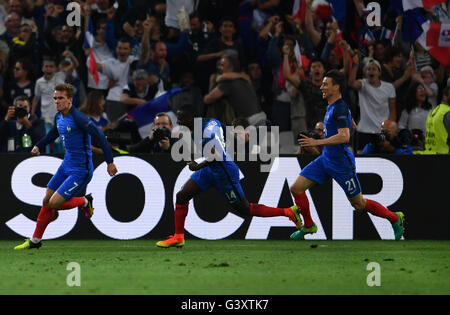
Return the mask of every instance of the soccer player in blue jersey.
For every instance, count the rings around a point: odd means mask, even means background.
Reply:
[[[165,240],[157,242],[156,246],[165,248],[170,247],[181,247],[185,245],[184,234],[185,219],[188,212],[189,201],[202,192],[207,190],[211,187],[215,187],[227,201],[233,210],[244,216],[257,216],[262,217],[285,216],[295,223],[297,229],[302,228],[302,223],[299,212],[298,207],[294,206],[289,208],[278,208],[270,207],[260,204],[249,203],[245,196],[239,181],[239,169],[233,161],[226,151],[225,143],[222,126],[218,120],[202,118],[202,148],[209,148],[204,150],[204,157],[207,159],[200,163],[193,161],[188,163],[190,171],[194,171],[189,180],[185,183],[180,191],[176,195],[175,220],[175,231],[174,235]],[[195,132],[194,127],[194,111],[192,106],[186,105],[180,108],[177,112],[177,118],[178,124],[186,127]],[[211,148],[210,152],[207,151]]]
[[[93,199],[90,194],[83,197],[76,197],[86,186],[92,178],[93,168],[91,145],[91,135],[97,138],[103,150],[107,164],[107,171],[110,176],[114,176],[118,172],[113,160],[112,150],[103,134],[93,122],[72,105],[75,88],[69,84],[60,84],[55,87],[54,96],[57,111],[54,126],[45,137],[41,139],[31,151],[32,155],[39,155],[42,150],[59,136],[65,150],[64,160],[48,184],[42,207],[38,216],[35,230],[33,236],[13,249],[20,250],[41,247],[41,240],[46,227],[52,220],[56,210],[63,210],[78,207],[83,211],[88,219],[93,215]]]
[[[327,110],[324,121],[324,139],[314,139],[303,135],[299,142],[302,147],[317,146],[323,146],[322,154],[304,168],[291,188],[291,192],[304,220],[304,226],[292,234],[290,238],[296,240],[304,239],[305,234],[317,233],[317,227],[310,216],[309,202],[305,193],[306,190],[331,178],[339,184],[345,192],[351,204],[356,210],[368,212],[372,214],[389,220],[393,227],[396,241],[402,238],[404,230],[404,214],[400,212],[392,212],[377,202],[369,199],[363,198],[359,181],[356,173],[354,156],[348,147],[351,131],[355,125],[348,106],[341,98],[341,94],[345,87],[345,76],[337,70],[331,70],[325,76],[320,88],[328,104]]]

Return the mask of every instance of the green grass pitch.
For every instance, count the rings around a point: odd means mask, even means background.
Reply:
[[[215,241],[187,240],[184,248],[159,249],[155,247],[156,240],[136,240],[128,241],[106,240],[55,240],[45,241],[39,250],[14,251],[13,247],[22,241],[0,241],[0,294],[129,294],[188,295],[287,295],[310,294],[450,294],[450,241],[340,241],[221,240]],[[79,264],[80,286],[68,286],[67,281],[76,269],[66,269],[71,261]],[[369,286],[367,280],[374,279],[376,269],[367,269],[369,262],[379,263],[379,285]]]

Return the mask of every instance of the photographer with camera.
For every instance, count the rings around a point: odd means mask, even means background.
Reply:
[[[407,129],[398,130],[397,123],[390,120],[385,120],[381,126],[381,133],[373,135],[369,141],[365,146],[361,154],[398,154],[414,154],[410,145],[413,138],[411,131]]]
[[[309,130],[305,132],[300,132],[297,137],[297,141],[300,145],[299,141],[303,138],[302,135],[303,135],[310,138],[317,139],[323,139],[324,137],[324,125],[322,121],[318,121],[320,122],[317,122],[314,129],[313,130]],[[299,146],[299,148],[296,154],[304,154],[321,155],[322,150],[322,146],[311,146],[305,147]]]
[[[172,145],[177,140],[171,137],[171,134],[173,127],[172,121],[169,115],[163,112],[156,114],[154,121],[154,126],[149,136],[142,140],[138,143],[133,145],[127,146],[129,153],[170,153]]]
[[[16,96],[13,102],[14,105],[9,107],[5,117],[0,123],[0,152],[30,152],[36,142],[46,135],[44,122],[42,119],[30,114],[31,110],[31,105],[29,99],[26,95]]]

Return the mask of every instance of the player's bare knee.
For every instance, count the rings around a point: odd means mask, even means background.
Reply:
[[[361,201],[353,201],[355,202],[351,202],[351,204],[355,210],[360,211],[364,211],[365,207],[365,203]]]
[[[50,207],[50,198],[45,197],[43,200],[43,206],[48,207]]]
[[[176,195],[176,203],[179,204],[184,204],[188,203],[190,198],[189,197],[185,192],[181,191],[178,191]]]
[[[60,204],[51,199],[50,199],[47,204],[48,204],[47,207],[53,209],[59,209],[60,205]]]
[[[245,200],[237,204],[233,204],[231,205],[234,211],[241,215],[248,217],[250,216],[250,205],[248,201]]]
[[[294,194],[298,195],[299,194],[303,193],[305,191],[302,189],[303,188],[297,187],[294,185],[293,184],[290,188],[291,193]]]

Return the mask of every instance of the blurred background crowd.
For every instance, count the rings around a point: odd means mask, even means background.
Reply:
[[[327,105],[319,88],[328,69],[338,69],[348,77],[348,86],[343,95],[358,126],[349,143],[356,154],[404,154],[423,153],[428,142],[428,153],[448,153],[450,124],[449,89],[449,47],[450,1],[435,1],[435,5],[407,8],[402,0],[378,0],[380,25],[376,23],[376,15],[367,6],[370,1],[354,0],[77,0],[80,16],[68,0],[0,0],[0,143],[2,152],[27,152],[54,124],[53,90],[56,84],[66,82],[76,86],[74,105],[91,118],[105,134],[112,145],[120,152],[169,152],[174,140],[169,135],[176,126],[176,111],[185,104],[192,105],[194,116],[216,118],[227,126],[278,126],[280,133],[280,153],[320,154],[320,148],[299,149],[297,139],[301,133],[318,139],[324,136],[323,121]],[[436,27],[441,27],[442,37],[434,44],[430,32]],[[62,153],[62,146],[57,142],[47,148],[47,152]],[[94,152],[101,151],[93,141]],[[444,139],[442,144],[435,144],[438,138]]]

